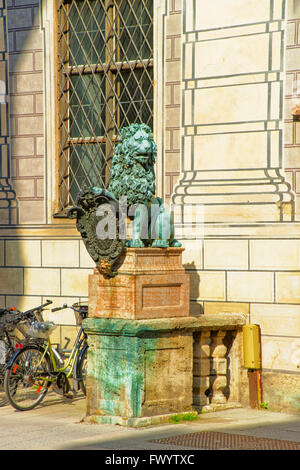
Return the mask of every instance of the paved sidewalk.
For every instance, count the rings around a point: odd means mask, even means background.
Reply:
[[[9,405],[0,408],[0,450],[56,450],[137,450],[184,450],[195,451],[195,448],[161,444],[150,442],[152,440],[202,431],[215,431],[250,436],[300,442],[300,415],[271,412],[266,410],[255,410],[243,408],[232,409],[211,413],[200,414],[199,420],[177,424],[168,424],[136,429],[112,425],[92,424],[81,422],[85,414],[85,400],[82,396],[70,401],[65,401],[59,396],[52,393],[45,399],[44,403],[33,410],[25,412],[17,412]]]

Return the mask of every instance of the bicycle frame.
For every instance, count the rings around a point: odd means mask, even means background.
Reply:
[[[34,342],[26,344],[21,351],[16,351],[7,363],[4,383],[5,391],[9,401],[15,409],[23,411],[32,409],[42,401],[48,389],[54,387],[53,391],[71,399],[75,396],[77,391],[80,390],[86,395],[86,356],[88,349],[87,335],[81,325],[71,350],[67,358],[61,356],[52,343],[50,337],[53,326],[50,321],[45,323],[38,321],[31,324],[27,332],[28,337],[34,338]],[[75,311],[79,312],[79,316],[78,320],[86,318],[87,313],[87,305],[80,305],[76,311],[75,306],[80,304],[75,304],[71,307]],[[62,307],[52,309],[53,312],[67,307],[66,303]],[[20,313],[21,320],[27,317],[28,313]],[[24,403],[24,394],[29,403]],[[72,387],[69,381],[70,376],[72,379]]]
[[[80,348],[86,337],[83,331],[83,328],[81,327],[78,333],[72,349],[67,361],[62,367],[58,367],[55,358],[55,353],[60,357],[59,353],[56,350],[54,354],[54,352],[50,338],[47,339],[47,344],[43,358],[48,352],[50,357],[52,369],[49,373],[54,372],[54,377],[49,379],[49,381],[54,381],[58,373],[65,372],[69,367],[70,369],[66,376],[68,379],[74,370],[74,368],[76,361]]]
[[[69,372],[65,375],[68,379],[74,371],[77,358],[82,344],[86,338],[82,326],[78,333],[72,349],[69,357],[66,363],[61,368],[57,367],[57,364],[55,359],[55,355],[59,356],[60,360],[62,360],[58,352],[56,351],[54,352],[50,338],[47,339],[47,345],[44,349],[44,352],[41,358],[41,363],[48,352],[50,357],[52,370],[48,372],[50,373],[48,377],[42,377],[40,378],[49,382],[54,382],[58,374],[64,372],[69,368]],[[75,376],[75,380],[77,379]]]

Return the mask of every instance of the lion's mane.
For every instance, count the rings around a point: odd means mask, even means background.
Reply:
[[[151,200],[155,193],[155,183],[154,166],[156,155],[156,145],[153,140],[152,133],[150,127],[145,124],[131,124],[130,126],[122,128],[118,145],[116,146],[114,155],[112,161],[112,165],[108,190],[118,199],[122,196],[126,196],[128,205],[140,203],[146,203]],[[148,157],[147,161],[142,164],[137,161],[134,157],[142,154],[141,149],[145,148],[145,143],[148,149],[151,148],[147,155]]]

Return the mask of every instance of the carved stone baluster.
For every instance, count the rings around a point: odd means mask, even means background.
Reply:
[[[210,331],[202,331],[201,333],[195,336],[194,353],[194,405],[203,406],[207,405],[209,402],[209,397],[205,392],[209,390],[210,380],[209,378],[210,374],[210,343],[211,345]]]
[[[212,350],[211,357],[212,365],[211,374],[216,376],[212,381],[212,395],[211,404],[224,404],[227,400],[224,392],[227,386],[227,357],[226,359],[227,348],[223,341],[227,331],[218,331],[212,335],[212,344],[211,348]]]

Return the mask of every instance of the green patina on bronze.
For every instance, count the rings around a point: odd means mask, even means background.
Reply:
[[[181,246],[181,243],[174,239],[174,226],[172,214],[166,210],[161,198],[155,196],[155,178],[154,167],[157,151],[150,127],[145,124],[131,124],[130,126],[122,128],[120,132],[120,137],[114,153],[109,184],[107,189],[95,187],[82,190],[77,198],[75,207],[71,208],[68,215],[72,218],[77,217],[77,227],[81,234],[87,250],[95,262],[100,272],[107,277],[111,277],[117,274],[117,266],[122,254],[124,246],[139,248],[147,246],[162,248],[167,248],[171,246]],[[114,241],[110,238],[102,239],[97,238],[96,231],[96,226],[99,221],[97,210],[102,204],[110,204],[116,217],[116,231]],[[126,197],[126,214],[132,221],[132,236],[130,240],[119,240],[119,215],[121,210],[118,205],[124,203]]]
[[[118,237],[118,223],[116,223],[116,237],[114,238],[99,239],[97,236],[97,225],[102,218],[97,215],[97,211],[100,206],[106,204],[111,204],[111,199],[105,194],[95,194],[91,189],[83,189],[79,194],[76,201],[76,206],[71,208],[68,213],[68,218],[77,218],[76,226],[81,235],[82,239],[89,254],[92,258],[103,275],[110,277],[114,276],[117,272],[117,265],[122,255],[125,242]],[[116,211],[116,222],[118,221],[118,214]]]
[[[127,215],[133,219],[132,232],[132,238],[126,242],[126,246],[137,248],[147,246],[166,248],[172,246],[181,246],[181,243],[174,239],[174,226],[172,216],[165,208],[161,198],[155,197],[155,179],[154,166],[157,152],[157,148],[152,136],[152,132],[149,126],[145,124],[134,124],[123,128],[120,133],[120,138],[113,157],[110,181],[108,189],[114,199],[118,200],[122,197],[126,197],[131,213]],[[148,227],[147,233],[142,233],[143,227]],[[95,192],[102,191],[98,188],[93,188]],[[133,212],[133,206],[137,208]]]
[[[112,167],[108,189],[118,201],[121,196],[126,196],[128,205],[138,204],[136,203],[145,204],[151,202],[155,193],[155,180],[154,167],[157,151],[156,145],[153,139],[150,127],[144,124],[132,124],[132,125],[121,129],[120,134],[119,142],[115,149],[115,152],[112,161]]]

